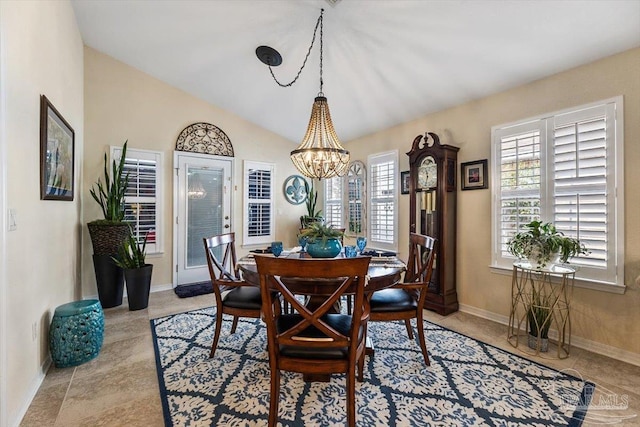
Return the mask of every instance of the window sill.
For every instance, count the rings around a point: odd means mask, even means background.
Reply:
[[[626,290],[626,286],[622,285],[591,281],[576,278],[574,283],[574,287],[579,288],[587,289],[604,292],[618,294],[624,294]],[[507,268],[498,266],[494,266],[490,265],[489,267],[491,272],[496,274],[508,276],[512,276],[512,268]]]

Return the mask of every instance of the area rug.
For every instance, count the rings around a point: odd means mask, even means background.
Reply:
[[[417,343],[408,339],[403,323],[369,323],[369,334],[375,342],[375,356],[366,358],[365,381],[356,385],[357,426],[472,426],[487,425],[510,426],[581,426],[594,384],[543,366],[434,324],[424,321],[432,366],[426,367]],[[259,320],[241,318],[235,334],[229,334],[231,322],[225,319],[215,358],[208,359],[215,321],[215,308],[208,308],[151,320],[158,376],[166,426],[262,426],[267,424],[270,380],[265,328]],[[305,383],[300,374],[282,373],[279,421],[283,426],[323,426],[346,425],[344,375],[334,375],[329,383]]]
[[[174,288],[174,291],[179,298],[185,298],[212,293],[213,293],[213,290],[211,281],[205,281],[203,282],[195,283],[191,284],[179,285]]]

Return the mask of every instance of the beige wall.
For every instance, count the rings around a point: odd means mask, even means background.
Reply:
[[[355,159],[365,160],[368,153],[395,148],[399,150],[400,170],[408,170],[408,158],[404,153],[409,151],[414,137],[427,131],[437,132],[445,142],[460,147],[458,163],[480,159],[490,159],[491,127],[620,95],[624,95],[624,107],[625,251],[625,273],[626,293],[622,295],[576,288],[573,300],[572,314],[573,336],[596,351],[605,351],[640,364],[640,285],[640,222],[636,219],[640,210],[640,190],[636,183],[640,181],[640,143],[640,49],[635,49],[510,90],[431,115],[351,142],[347,146]],[[502,320],[509,314],[510,294],[510,276],[492,273],[489,268],[491,260],[491,209],[490,190],[458,192],[458,258],[457,267],[459,300],[463,308]],[[400,196],[400,249],[405,251],[408,244],[408,196]]]
[[[54,310],[59,305],[79,298],[80,208],[80,180],[83,148],[83,46],[70,2],[1,1],[0,6],[2,41],[2,67],[3,137],[6,144],[5,162],[2,166],[7,181],[5,207],[15,209],[17,216],[17,231],[6,232],[5,289],[4,317],[6,335],[1,338],[8,346],[2,348],[6,361],[6,371],[7,399],[2,421],[15,426],[24,413],[42,378],[48,355],[48,326]],[[40,144],[39,139],[40,110],[39,97],[44,94],[75,130],[75,201],[41,201],[39,183]],[[37,330],[37,338],[32,340],[32,327],[35,323]]]
[[[304,205],[294,206],[286,202],[282,192],[282,184],[286,177],[296,172],[289,158],[289,152],[296,147],[294,143],[250,123],[236,116],[166,84],[146,74],[93,49],[85,47],[85,138],[87,142],[85,149],[82,202],[83,206],[83,296],[97,295],[95,280],[91,257],[93,252],[85,223],[101,217],[101,211],[88,192],[102,173],[103,157],[111,145],[121,145],[128,139],[128,147],[162,151],[166,165],[163,177],[164,191],[164,255],[149,256],[148,261],[154,265],[152,289],[170,285],[172,276],[173,198],[173,155],[177,137],[186,126],[196,122],[208,122],[222,129],[230,139],[235,151],[234,180],[237,187],[233,194],[234,230],[238,240],[242,244],[243,210],[242,187],[243,159],[276,163],[276,238],[283,241],[287,247],[296,243],[291,230],[297,229],[300,215],[304,214]],[[239,248],[241,255],[245,249]]]

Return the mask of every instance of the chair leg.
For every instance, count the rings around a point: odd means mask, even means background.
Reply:
[[[410,319],[405,319],[405,324],[409,339],[412,340],[414,339],[413,333],[411,325]]]
[[[276,427],[277,423],[278,415],[279,401],[280,379],[280,373],[279,369],[275,369],[271,368],[271,383],[270,392],[271,390],[268,424],[269,427]]]
[[[223,319],[222,312],[221,310],[216,310],[216,320],[214,336],[209,358],[213,358],[215,353],[220,335],[221,327]]]
[[[430,366],[430,362],[426,346],[426,342],[424,332],[423,314],[422,310],[418,310],[417,315],[417,332],[420,346],[424,357],[425,363],[428,366]]]
[[[234,316],[233,319],[232,327],[230,332],[231,334],[235,333],[238,322],[238,316]]]
[[[355,427],[356,423],[355,422],[355,366],[352,366],[349,370],[346,377],[347,411],[347,426],[351,427]]]
[[[357,379],[360,383],[364,381],[364,368],[365,354],[363,351],[362,354],[357,363],[358,365],[358,372]]]
[[[348,295],[346,296],[347,302],[347,314],[350,315],[352,314],[352,295]]]

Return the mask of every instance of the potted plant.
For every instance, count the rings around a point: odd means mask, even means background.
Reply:
[[[532,290],[531,300],[527,312],[528,326],[529,324],[528,347],[544,352],[548,351],[548,334],[551,322],[551,318],[550,314],[552,302],[551,295],[545,294],[543,290],[534,288]]]
[[[314,188],[313,179],[310,186],[306,180],[305,183],[305,190],[307,194],[307,197],[305,202],[307,210],[307,214],[300,217],[301,229],[309,228],[310,225],[317,222],[323,222],[323,217],[321,216],[322,210],[317,210],[316,212],[318,193]]]
[[[307,237],[307,247],[306,249],[310,256],[316,258],[332,258],[336,256],[340,253],[342,247],[341,240],[344,234],[342,230],[335,228],[331,225],[327,225],[321,222],[314,222],[307,228],[300,233],[299,237]]]
[[[553,224],[549,223],[545,223],[535,220],[526,225],[527,230],[522,232],[516,233],[507,243],[508,251],[513,255],[522,259],[527,259],[536,270],[544,268],[557,258],[560,263],[567,263],[570,258],[583,254],[588,254],[589,252],[584,245],[577,239],[565,236],[562,232],[558,232]]]
[[[116,265],[123,269],[127,292],[128,305],[130,310],[138,310],[147,308],[148,304],[153,265],[145,263],[146,253],[146,246],[148,234],[146,234],[141,245],[133,233],[133,230],[129,229],[129,234],[119,249],[118,256],[112,258]]]
[[[122,149],[122,154],[119,161],[113,160],[110,166],[105,152],[104,161],[103,181],[99,178],[94,188],[90,189],[90,194],[99,205],[105,218],[89,222],[88,227],[94,253],[93,257],[96,282],[100,301],[103,308],[108,308],[122,305],[123,283],[123,270],[113,262],[112,258],[117,255],[120,247],[130,232],[128,224],[124,222],[124,201],[125,193],[128,182],[128,174],[123,176],[127,145],[126,140]]]

